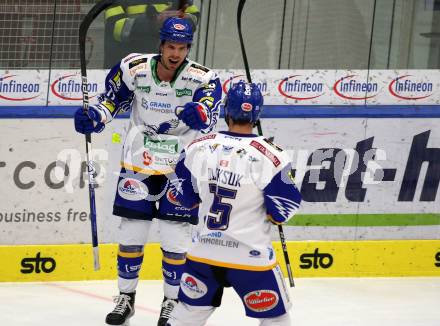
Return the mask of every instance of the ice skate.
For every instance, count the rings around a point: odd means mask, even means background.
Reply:
[[[177,305],[178,301],[177,299],[169,299],[165,297],[162,303],[161,312],[160,310],[160,315],[157,326],[165,326],[170,316],[172,311],[175,307]]]
[[[120,295],[115,297],[114,301],[116,305],[113,311],[109,313],[106,317],[106,325],[118,325],[129,326],[129,319],[134,315],[135,311],[134,307],[135,297],[135,293],[120,293]]]

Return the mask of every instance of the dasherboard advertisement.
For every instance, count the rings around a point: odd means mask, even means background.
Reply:
[[[440,70],[427,70],[252,70],[252,78],[264,95],[266,105],[405,105],[438,105],[440,101],[440,85],[438,81],[440,77]],[[0,105],[4,106],[41,105],[80,105],[82,100],[82,92],[81,75],[78,70],[44,70],[0,70]],[[87,90],[92,101],[104,90],[105,70],[88,70]],[[245,79],[245,71],[236,69],[227,70],[223,69],[217,69],[225,94],[233,84]]]
[[[440,179],[440,142],[439,119],[363,119],[357,118],[335,119],[309,119],[264,119],[263,126],[265,135],[274,137],[274,141],[288,152],[293,163],[296,182],[304,198],[299,215],[284,228],[288,240],[363,240],[386,239],[440,239],[440,208],[438,191]],[[84,137],[74,132],[72,120],[66,119],[5,119],[0,121],[2,136],[0,151],[0,196],[2,203],[0,210],[0,244],[41,244],[86,243],[91,242]],[[115,236],[120,219],[111,214],[120,166],[120,155],[128,119],[115,119],[100,135],[93,135],[93,153],[99,186],[96,190],[97,217],[100,242],[117,243]],[[157,242],[157,229],[152,229],[150,241]],[[226,127],[222,122],[218,129]],[[274,241],[278,237],[274,231]]]

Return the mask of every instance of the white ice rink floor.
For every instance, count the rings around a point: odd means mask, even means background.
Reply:
[[[296,286],[291,292],[294,305],[291,313],[294,326],[408,326],[440,326],[440,278],[296,278]],[[22,326],[26,325],[43,326],[104,326],[105,315],[113,308],[112,297],[116,291],[116,281],[92,281],[86,282],[40,283],[0,283],[0,326]],[[135,316],[131,320],[130,326],[156,326],[162,294],[162,284],[158,281],[141,281],[137,291]],[[231,289],[226,289],[222,305],[212,316],[208,322],[208,326],[233,325],[247,326],[258,324],[255,320],[245,317],[241,302]]]

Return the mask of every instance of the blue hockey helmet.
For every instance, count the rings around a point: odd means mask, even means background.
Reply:
[[[193,30],[190,22],[184,18],[174,17],[168,17],[164,22],[160,30],[160,39],[163,43],[163,41],[170,41],[191,44],[193,40]]]
[[[257,85],[253,83],[248,83],[241,81],[234,85],[233,85],[226,95],[224,107],[225,117],[228,117],[235,121],[254,123],[258,121],[262,109],[263,101],[263,97]]]

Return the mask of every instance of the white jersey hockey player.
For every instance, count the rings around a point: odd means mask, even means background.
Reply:
[[[161,246],[163,257],[162,266],[164,281],[164,297],[158,325],[164,325],[177,300],[180,279],[191,234],[190,224],[197,224],[197,208],[188,209],[177,204],[172,194],[168,177],[174,171],[181,149],[196,138],[211,131],[216,125],[219,111],[218,107],[221,97],[221,84],[215,72],[186,58],[194,35],[190,23],[182,18],[172,17],[165,21],[160,32],[160,55],[146,54],[132,54],[121,60],[109,73],[106,78],[106,92],[99,97],[99,104],[90,107],[86,114],[81,108],[75,113],[75,126],[77,131],[83,133],[98,132],[120,112],[131,110],[129,129],[124,142],[121,164],[121,169],[113,209],[115,215],[122,217],[120,226],[118,230],[119,248],[117,260],[118,266],[118,283],[120,294],[117,298],[115,309],[107,315],[106,322],[110,325],[122,325],[134,314],[134,302],[139,273],[143,258],[143,248],[148,239],[148,232],[153,218],[159,219]]]
[[[167,325],[174,326],[200,326],[205,324],[209,316],[220,303],[224,287],[232,286],[241,297],[247,316],[260,319],[260,325],[290,325],[289,309],[291,304],[281,271],[276,259],[271,242],[270,232],[272,223],[284,223],[294,216],[300,206],[301,196],[292,180],[290,159],[284,151],[263,137],[252,134],[252,126],[258,119],[263,101],[261,93],[255,84],[240,82],[229,90],[225,103],[225,117],[230,131],[219,132],[199,138],[186,147],[176,168],[175,190],[176,198],[183,206],[190,207],[199,206],[200,224],[198,234],[188,252],[185,270],[181,279],[178,305],[172,313]]]

